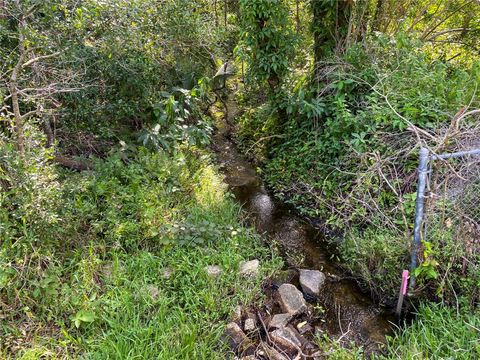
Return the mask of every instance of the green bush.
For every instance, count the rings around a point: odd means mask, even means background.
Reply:
[[[294,38],[290,23],[288,14],[289,10],[287,2],[283,0],[261,0],[253,2],[246,0],[240,1],[241,17],[241,28],[240,37],[241,41],[237,48],[237,52],[241,57],[247,61],[247,77],[254,83],[262,83],[267,82],[272,92],[281,85],[289,67],[289,61],[292,57],[293,53]]]
[[[7,139],[0,136],[0,237],[4,246],[21,247],[27,244],[27,248],[31,246],[35,247],[54,241],[55,237],[52,233],[55,227],[59,226],[60,222],[57,211],[60,201],[60,197],[58,175],[51,161],[53,156],[52,149],[43,149],[44,138],[33,127],[27,130],[32,133],[31,142],[31,150],[27,157],[21,157]]]

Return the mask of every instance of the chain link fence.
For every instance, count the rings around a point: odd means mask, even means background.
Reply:
[[[462,247],[466,254],[472,254],[480,250],[480,149],[478,154],[474,152],[431,156],[429,173],[427,177],[427,190],[426,195],[423,240],[432,242],[442,245],[442,233],[452,237],[456,244]]]
[[[440,253],[449,254],[451,260],[448,266],[450,270],[467,277],[471,270],[478,270],[480,254],[480,149],[470,150],[438,155],[429,153],[427,149],[422,149],[420,161],[416,213],[416,225],[412,255],[412,270],[429,260],[429,251],[432,251],[432,259]],[[415,286],[414,280],[411,286]],[[421,263],[417,265],[417,260]]]

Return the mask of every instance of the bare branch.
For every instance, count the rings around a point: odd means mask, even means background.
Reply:
[[[38,110],[36,109],[31,111],[30,111],[24,114],[23,113],[21,117],[22,119],[22,120],[27,118],[32,115],[38,113]]]
[[[57,56],[61,54],[61,51],[50,54],[41,56],[38,56],[34,58],[33,58],[26,62],[22,65],[22,68],[25,68],[29,66],[38,61],[48,59]]]
[[[428,41],[430,41],[440,36],[454,32],[459,32],[472,31],[477,29],[467,28],[455,28],[453,29],[447,29],[436,33],[431,35],[427,40]]]
[[[447,16],[442,19],[430,29],[427,28],[421,36],[420,38],[424,40],[439,27],[444,23],[450,18],[457,13],[466,6],[472,3],[473,1],[474,0],[469,0],[450,13],[447,13]]]
[[[472,115],[480,113],[480,109],[476,109],[472,110],[468,112],[464,113],[464,114],[457,118],[457,123],[462,120],[466,117]]]

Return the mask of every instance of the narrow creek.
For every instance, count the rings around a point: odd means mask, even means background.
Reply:
[[[218,126],[214,138],[213,145],[219,165],[232,192],[245,209],[258,232],[264,234],[269,241],[278,243],[285,254],[300,254],[304,257],[301,268],[321,270],[327,275],[327,281],[322,289],[323,295],[317,302],[324,310],[324,319],[321,325],[332,339],[341,338],[348,341],[353,341],[367,349],[374,350],[381,344],[385,342],[385,336],[392,331],[393,316],[390,310],[382,308],[375,304],[369,296],[363,292],[353,280],[345,278],[345,272],[337,265],[330,260],[330,254],[326,248],[323,234],[317,229],[296,215],[290,207],[276,200],[267,192],[261,179],[255,170],[254,166],[241,155],[234,142],[230,139],[228,125],[224,122]],[[290,280],[296,282],[299,278]]]

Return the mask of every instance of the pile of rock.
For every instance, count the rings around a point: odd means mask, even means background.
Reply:
[[[326,277],[322,272],[315,270],[300,270],[300,282],[301,292],[294,284],[284,283],[280,285],[273,295],[275,304],[267,311],[250,312],[237,308],[233,321],[226,328],[226,338],[233,351],[238,355],[240,360],[253,360],[258,359],[281,360],[309,358],[316,358],[318,354],[316,345],[310,340],[314,332],[314,328],[309,320],[311,313],[310,306],[304,298],[313,299],[320,295]]]

